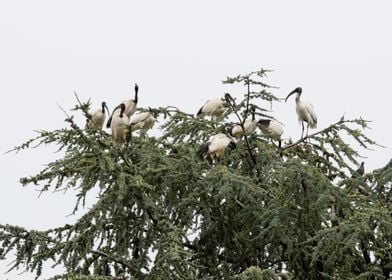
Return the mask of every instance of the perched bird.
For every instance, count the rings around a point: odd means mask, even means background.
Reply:
[[[257,123],[258,126],[263,133],[264,134],[269,135],[275,139],[277,139],[279,144],[279,149],[281,146],[281,135],[282,135],[284,131],[282,125],[278,122],[274,120],[270,119],[260,119]]]
[[[211,116],[211,121],[215,120],[223,114],[226,110],[225,106],[225,102],[223,98],[216,98],[214,99],[208,100],[199,110],[197,114],[197,116],[203,117],[206,116]],[[229,95],[225,93],[225,98],[227,98],[226,95]]]
[[[217,158],[223,155],[226,148],[229,147],[231,150],[236,148],[236,144],[233,138],[228,135],[224,133],[220,133],[211,137],[208,142],[199,149],[198,154],[200,158],[204,158],[208,155],[211,155],[211,157],[215,157]]]
[[[106,117],[105,112],[105,107],[109,116],[110,113],[109,112],[108,106],[107,108],[106,102],[102,102],[101,108],[96,109],[89,112],[89,114],[91,117],[91,119],[88,119],[86,123],[86,128],[92,129],[93,128],[97,128],[102,129]]]
[[[151,112],[151,111],[147,112],[143,112],[136,114],[131,117],[130,124],[131,130],[132,132],[138,130],[145,132],[153,127],[154,124],[156,120]]]
[[[124,104],[125,106],[125,110],[124,112],[127,116],[129,119],[135,112],[137,107],[138,99],[138,91],[139,89],[137,84],[135,82],[135,86],[134,88],[135,92],[134,99],[129,99],[125,100],[116,107],[114,108],[111,116],[108,121],[106,125],[107,128],[110,128],[113,116],[113,115],[117,110],[117,113],[120,109],[121,104]]]
[[[361,162],[360,166],[359,167],[356,171],[353,172],[352,177],[353,178],[357,178],[363,176],[365,172],[364,167],[364,162]]]
[[[112,136],[114,143],[119,144],[121,144],[124,140],[129,124],[129,119],[125,112],[126,107],[123,103],[119,105],[120,107],[120,112],[117,111],[112,114],[112,122],[111,124]]]
[[[295,93],[297,94],[296,97],[296,111],[298,116],[298,120],[301,122],[302,126],[302,131],[301,138],[303,138],[304,130],[304,122],[308,123],[307,124],[307,132],[306,137],[308,134],[309,127],[312,128],[316,128],[317,126],[317,117],[312,104],[300,100],[300,97],[302,93],[302,87],[298,87],[289,93],[285,100],[286,103],[289,97]]]
[[[253,105],[250,109],[251,115],[252,116],[251,119],[249,119],[245,120],[245,121],[242,128],[242,126],[238,124],[234,126],[231,130],[231,135],[237,138],[239,138],[243,136],[245,133],[245,135],[249,135],[253,133],[256,129],[257,128],[257,124],[255,120],[255,108]]]

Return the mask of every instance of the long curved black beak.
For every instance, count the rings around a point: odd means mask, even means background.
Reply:
[[[295,93],[297,93],[297,89],[294,89],[293,91],[288,94],[285,100],[286,103],[288,99],[288,98]]]
[[[109,117],[110,115],[110,111],[107,105],[106,106],[106,102],[104,105],[107,111],[108,115]]]

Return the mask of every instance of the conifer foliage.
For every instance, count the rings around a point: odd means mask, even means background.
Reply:
[[[388,279],[392,274],[392,162],[377,170],[359,173],[355,171],[362,160],[359,152],[352,147],[355,142],[365,150],[378,145],[364,134],[369,122],[360,118],[352,120],[337,117],[337,122],[295,142],[286,141],[280,149],[273,139],[258,132],[238,138],[235,150],[226,149],[224,156],[201,158],[196,154],[212,135],[229,131],[233,123],[243,125],[253,105],[258,117],[274,119],[273,105],[282,100],[271,93],[275,90],[265,82],[267,71],[261,70],[227,79],[223,83],[244,85],[242,94],[225,94],[224,100],[227,110],[223,116],[213,121],[195,116],[170,106],[148,109],[159,121],[159,136],[132,133],[122,145],[114,144],[110,135],[99,129],[86,129],[71,117],[67,117],[65,127],[51,131],[39,131],[36,137],[15,148],[16,152],[30,149],[38,145],[53,145],[65,153],[62,157],[50,163],[38,174],[22,178],[20,184],[36,186],[43,192],[70,188],[77,191],[74,213],[80,211],[86,196],[91,190],[98,190],[99,195],[94,205],[75,223],[40,231],[9,225],[0,225],[0,259],[15,257],[11,269],[34,271],[38,279],[41,274],[44,262],[64,267],[64,275],[53,275],[53,279]],[[79,101],[74,109],[88,118],[90,104]]]

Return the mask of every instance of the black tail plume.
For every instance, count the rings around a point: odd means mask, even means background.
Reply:
[[[198,157],[202,159],[206,157],[208,153],[208,144],[207,144],[203,146],[198,150],[197,155],[200,156]]]
[[[200,116],[202,113],[202,111],[203,107],[201,107],[197,113],[196,116]]]

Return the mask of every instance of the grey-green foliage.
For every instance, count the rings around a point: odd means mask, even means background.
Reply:
[[[43,191],[73,188],[77,191],[74,213],[83,205],[86,194],[93,189],[98,189],[99,195],[95,204],[76,223],[44,231],[28,230],[14,225],[0,225],[0,255],[2,259],[16,256],[11,269],[24,269],[42,275],[42,264],[50,260],[64,267],[64,275],[54,275],[53,279],[350,279],[388,279],[392,270],[392,243],[391,194],[392,164],[360,176],[351,176],[358,164],[360,154],[351,145],[356,142],[365,149],[378,145],[363,134],[369,123],[362,119],[346,120],[337,116],[337,122],[299,141],[285,143],[281,149],[269,138],[258,133],[238,140],[236,149],[217,160],[205,160],[197,157],[197,151],[211,135],[228,128],[231,121],[242,123],[249,115],[249,107],[255,105],[259,116],[275,117],[270,109],[273,104],[280,101],[264,81],[267,71],[262,70],[224,80],[229,84],[239,83],[245,85],[243,98],[236,96],[225,100],[228,111],[217,122],[199,118],[172,107],[151,109],[161,122],[161,136],[153,137],[133,135],[124,145],[114,145],[109,134],[95,129],[85,130],[77,125],[71,116],[66,119],[67,127],[51,131],[38,131],[38,136],[15,148],[17,152],[39,145],[56,145],[65,155],[50,163],[38,174],[22,178],[21,185],[35,185]],[[88,117],[89,103],[80,103],[74,108]]]

